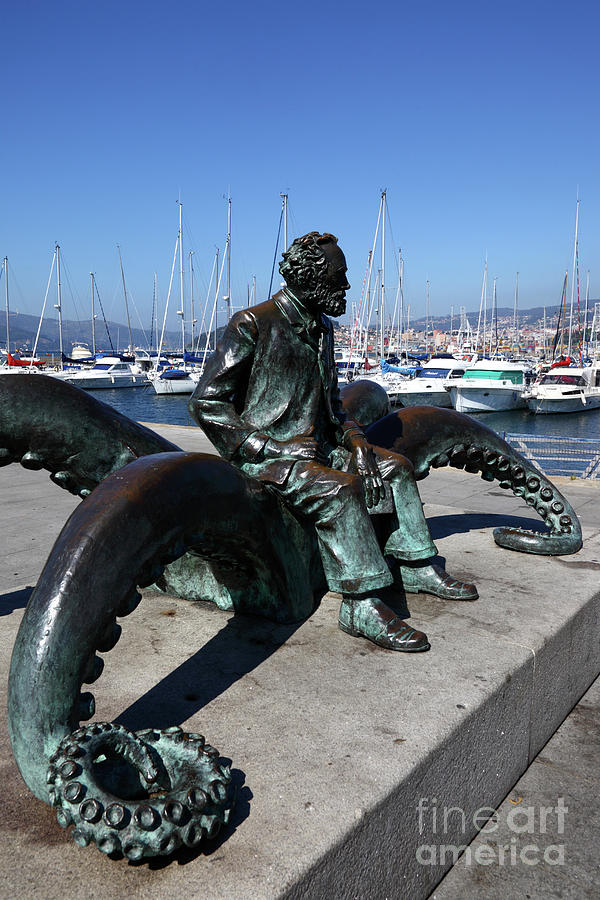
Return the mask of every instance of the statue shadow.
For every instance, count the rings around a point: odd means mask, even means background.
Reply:
[[[183,845],[171,856],[161,856],[145,858],[137,862],[129,861],[129,867],[146,867],[151,870],[161,870],[173,865],[186,865],[201,856],[211,856],[225,843],[250,814],[250,802],[253,797],[252,791],[245,783],[245,775],[241,769],[231,768],[231,781],[229,786],[230,816],[228,823],[222,827],[217,836],[211,839],[205,839],[198,848],[189,848]],[[231,760],[226,757],[219,757],[219,763],[231,766]],[[122,854],[114,854],[115,859],[122,858]]]
[[[504,514],[494,514],[493,513],[463,513],[428,517],[427,521],[433,540],[440,539],[453,535],[488,528],[502,527],[521,528],[541,533],[547,533],[548,529],[544,525],[542,521],[522,516],[508,516]]]
[[[34,590],[33,585],[28,587],[2,595],[0,597],[0,617],[9,615],[16,610],[25,608]]]
[[[300,626],[302,622],[283,625],[246,615],[231,616],[222,629],[193,655],[122,712],[115,721],[131,730],[146,728],[151,723],[153,728],[162,729],[176,724],[180,725],[275,653]],[[233,768],[229,795],[233,797],[230,821],[214,839],[204,842],[197,850],[183,847],[172,856],[151,858],[130,865],[146,865],[152,869],[160,869],[172,864],[184,865],[202,855],[212,855],[250,814],[251,789],[246,785],[244,771]],[[227,764],[231,764],[230,760],[220,759]]]
[[[443,515],[428,517],[427,521],[433,541],[438,540],[456,534],[465,534],[471,531],[502,526],[516,528],[524,528],[528,530],[543,533],[548,531],[542,522],[530,518],[486,513],[458,513],[460,514]],[[410,604],[411,593],[407,594],[399,583],[395,584],[378,592],[382,598],[401,618],[406,619],[411,617]],[[440,555],[435,558],[435,563],[446,569],[446,558]]]
[[[181,724],[262,663],[285,643],[303,622],[283,625],[247,615],[233,615],[226,623],[222,629],[194,654],[122,712],[116,721],[132,730],[147,728],[151,722],[153,728],[163,729],[176,724]]]

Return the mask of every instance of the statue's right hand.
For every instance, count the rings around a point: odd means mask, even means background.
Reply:
[[[278,458],[283,457],[308,460],[315,459],[323,463],[326,461],[325,456],[318,443],[313,437],[304,435],[287,440],[281,441],[271,438],[268,440],[263,449],[264,458]]]

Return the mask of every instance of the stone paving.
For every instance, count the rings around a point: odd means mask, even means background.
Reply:
[[[44,472],[30,472],[13,465],[0,471],[4,549],[0,563],[0,685],[2,692],[0,735],[4,796],[0,818],[1,896],[51,898],[157,898],[190,895],[209,898],[421,898],[430,894],[445,868],[421,861],[442,844],[432,810],[451,812],[447,844],[469,845],[475,830],[460,820],[484,806],[498,807],[497,817],[469,848],[473,865],[465,854],[435,890],[435,897],[586,897],[600,894],[597,854],[598,749],[600,690],[597,683],[562,722],[599,670],[600,489],[594,484],[557,480],[582,519],[586,546],[577,556],[558,559],[512,554],[493,545],[491,527],[536,516],[514,496],[461,471],[439,470],[419,484],[431,530],[451,573],[477,581],[481,600],[472,604],[447,604],[419,595],[410,597],[411,613],[432,639],[432,651],[409,659],[348,638],[335,628],[338,597],[329,593],[309,621],[290,628],[228,615],[209,607],[147,592],[94,688],[100,719],[113,718],[132,728],[180,724],[202,733],[233,760],[238,799],[233,824],[225,837],[200,853],[137,865],[109,860],[93,848],[79,849],[57,825],[52,812],[29,794],[16,769],[6,735],[5,691],[11,650],[25,604],[58,532],[79,501],[54,486]],[[510,811],[556,807],[562,797],[567,808],[561,833],[557,816],[547,815],[546,830],[516,832],[511,826],[529,820]],[[210,444],[198,429],[150,425],[184,449],[211,452]],[[420,800],[425,830],[418,834]],[[494,862],[504,846],[505,865]]]

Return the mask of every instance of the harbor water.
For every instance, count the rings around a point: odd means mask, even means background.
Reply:
[[[597,439],[600,443],[600,409],[584,412],[550,415],[535,415],[526,410],[517,410],[480,414],[476,418],[501,435],[505,432],[511,433],[560,436],[567,438],[578,438]],[[189,395],[174,395],[160,396],[155,394],[151,386],[123,390],[119,389],[94,391],[93,395],[134,420],[152,423],[182,425],[195,425],[187,410]]]

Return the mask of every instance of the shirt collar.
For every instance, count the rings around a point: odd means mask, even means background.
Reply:
[[[277,304],[293,326],[301,326],[301,330],[306,330],[311,337],[316,335],[318,340],[319,333],[326,333],[329,329],[329,320],[324,314],[318,313],[316,317],[292,292],[286,285],[274,298]]]

